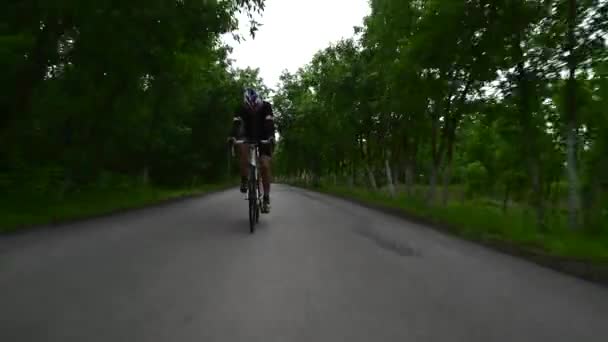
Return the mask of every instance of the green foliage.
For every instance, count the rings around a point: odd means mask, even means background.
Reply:
[[[546,230],[548,224],[559,224],[564,209],[574,213],[579,209],[572,205],[579,192],[583,195],[584,225],[597,233],[607,228],[601,202],[608,192],[606,179],[607,131],[607,62],[608,2],[595,0],[577,1],[556,0],[536,1],[371,0],[371,15],[366,18],[363,27],[356,28],[354,38],[338,42],[317,53],[309,63],[293,74],[285,74],[274,100],[280,113],[279,129],[282,137],[277,156],[280,174],[303,179],[332,179],[350,184],[377,184],[380,189],[387,184],[386,169],[387,163],[395,180],[406,185],[406,192],[413,193],[417,183],[428,183],[426,199],[427,206],[437,203],[436,187],[443,186],[442,205],[450,207],[450,185],[462,186],[472,199],[488,196],[506,212],[509,207],[532,208],[537,230]],[[574,159],[567,163],[568,147],[575,148]],[[582,180],[582,188],[577,187],[578,177]]]
[[[467,189],[467,195],[472,198],[474,195],[478,195],[482,193],[488,181],[488,173],[484,165],[479,161],[475,161],[468,164],[465,168],[466,179]]]
[[[227,57],[229,47],[221,45],[221,35],[230,33],[238,27],[236,14],[243,10],[252,18],[251,13],[263,10],[264,0],[198,1],[194,0],[174,1],[163,0],[143,1],[11,1],[0,4],[0,61],[3,71],[0,81],[0,191],[0,231],[18,227],[109,212],[118,209],[148,204],[179,195],[167,189],[196,187],[200,183],[219,183],[232,178],[236,168],[231,166],[225,142],[232,122],[232,113],[241,97],[242,87],[251,83],[260,84],[258,70],[241,70],[233,68]],[[253,34],[259,25],[253,22]]]
[[[29,0],[3,2],[0,6],[0,64],[3,68],[0,104],[0,192],[21,191],[34,195],[76,191],[90,186],[124,181],[108,178],[107,174],[120,175],[134,183],[143,177],[156,184],[181,186],[201,177],[211,182],[229,177],[225,139],[231,124],[231,117],[243,86],[252,82],[260,83],[257,70],[234,70],[227,58],[228,47],[221,44],[220,36],[237,29],[237,11],[258,12],[264,8],[263,0],[197,1],[99,1],[95,2],[61,1],[42,2]]]

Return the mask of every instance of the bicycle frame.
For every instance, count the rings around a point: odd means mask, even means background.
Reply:
[[[260,181],[258,165],[259,154],[259,142],[237,141],[238,145],[244,143],[248,144],[249,158],[248,162],[249,166],[247,199],[249,203],[250,232],[253,233],[255,230],[255,224],[259,221],[261,202]],[[260,143],[269,143],[269,141],[261,141]]]
[[[255,185],[256,193],[254,194],[248,194],[248,197],[252,195],[257,199],[261,197],[259,192],[259,171],[258,166],[259,152],[257,144],[249,144],[249,162],[250,170],[254,170],[254,179],[249,181],[253,181]]]
[[[269,144],[271,140],[262,140],[258,143],[259,142],[251,142],[244,140],[237,140],[236,143],[239,144],[248,144],[249,154],[249,166],[255,168],[257,173],[258,169],[259,151],[259,144]],[[234,155],[234,150],[233,153]]]
[[[257,144],[249,144],[249,166],[257,169],[257,161],[259,157],[258,154],[258,148]]]

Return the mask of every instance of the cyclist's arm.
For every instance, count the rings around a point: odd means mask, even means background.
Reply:
[[[239,138],[242,136],[243,124],[242,116],[238,110],[234,112],[233,117],[233,121],[231,130],[229,138],[230,140],[234,140]]]
[[[269,102],[267,105],[267,110],[265,114],[264,123],[265,133],[267,139],[269,139],[274,140],[276,131],[276,129],[274,121],[274,116],[272,106]]]

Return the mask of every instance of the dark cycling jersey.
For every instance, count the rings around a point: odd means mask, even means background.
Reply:
[[[264,140],[274,138],[275,131],[274,118],[272,106],[269,102],[264,101],[261,107],[257,110],[253,110],[243,104],[239,106],[234,115],[233,137],[246,138],[249,140]]]

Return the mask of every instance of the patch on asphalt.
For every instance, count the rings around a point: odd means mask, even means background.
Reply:
[[[383,236],[375,232],[371,231],[367,229],[360,229],[356,230],[357,234],[358,234],[372,241],[377,245],[382,248],[397,254],[400,256],[407,257],[420,256],[420,253],[406,243],[400,242]]]

